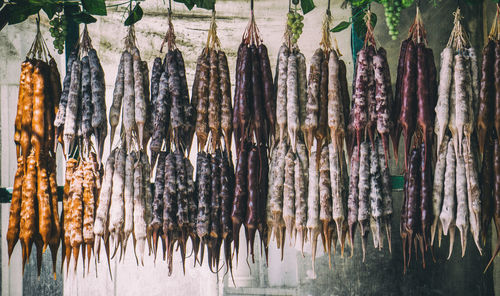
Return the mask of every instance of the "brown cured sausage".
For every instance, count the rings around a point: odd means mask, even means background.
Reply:
[[[489,227],[493,217],[494,207],[494,194],[493,196],[495,180],[494,165],[494,145],[492,137],[488,137],[484,151],[482,163],[482,167],[480,176],[482,181],[481,185],[481,235],[483,244],[485,244]],[[491,129],[490,132],[491,135]]]
[[[417,96],[416,84],[412,82],[417,78],[417,50],[416,46],[413,42],[409,42],[405,59],[405,70],[402,83],[401,98],[401,109],[399,117],[399,125],[402,129],[405,143],[405,170],[407,170],[407,158],[410,152],[411,140],[415,129],[416,121]]]
[[[495,48],[495,61],[494,66],[495,64],[494,70],[495,88],[496,92],[495,97],[495,109],[494,126],[496,130],[497,135],[500,135],[500,42],[497,42]]]
[[[430,151],[430,143],[432,136],[433,130],[432,113],[430,93],[430,89],[429,70],[427,66],[425,45],[421,43],[417,45],[417,103],[418,107],[417,112],[417,124],[422,132],[423,138],[424,160],[421,161],[424,165],[423,170],[425,170],[427,162],[427,158],[431,156],[431,154],[426,152]]]
[[[393,144],[393,151],[397,161],[398,157],[398,150],[401,128],[398,123],[401,109],[402,96],[401,95],[402,90],[403,78],[405,70],[406,52],[411,39],[407,39],[402,42],[400,50],[400,54],[398,62],[397,71],[397,76],[395,90],[394,105],[391,114],[391,119],[397,126],[392,130],[391,135],[392,140]]]
[[[374,129],[376,128],[377,122],[376,99],[376,91],[374,74],[373,59],[375,55],[375,49],[372,45],[367,48],[367,64],[368,66],[366,80],[367,78],[367,104],[368,118],[366,128],[372,147],[375,148],[375,144]]]
[[[495,92],[495,67],[496,63],[495,58],[495,42],[491,39],[483,50],[483,56],[481,72],[482,72],[480,88],[480,98],[477,127],[480,153],[483,154],[488,135],[493,125],[494,121],[493,117],[494,113],[490,110],[494,103],[496,97]]]
[[[433,181],[431,159],[430,157],[426,159],[427,151],[426,152],[427,147],[425,143],[421,143],[421,156],[420,154],[421,163],[420,170],[421,168],[421,198],[420,202],[421,220],[421,232],[423,237],[425,250],[430,246],[430,240],[429,231],[433,220],[432,205],[432,199]]]
[[[494,205],[494,212],[493,216],[496,228],[497,236],[500,234],[500,144],[498,139],[494,139],[494,190],[494,198],[495,196]],[[496,257],[500,251],[500,240],[498,240],[494,252],[492,253],[492,257],[489,262],[485,269],[485,273]],[[498,49],[498,44],[497,47]]]
[[[209,94],[208,117],[208,126],[210,130],[211,134],[212,150],[214,150],[220,146],[221,128],[221,98],[220,81],[218,68],[218,64],[219,64],[217,51],[211,49],[209,58],[210,64]]]
[[[367,107],[367,81],[368,61],[367,52],[364,48],[358,52],[357,61],[357,66],[355,78],[355,82],[353,98],[353,108],[352,112],[353,120],[353,127],[356,133],[356,141],[358,148],[358,155],[355,157],[359,157],[360,151],[360,145],[363,140],[366,124],[368,120]]]
[[[245,143],[238,156],[238,161],[236,166],[235,177],[235,191],[233,204],[232,208],[231,217],[233,225],[234,245],[235,250],[237,255],[239,248],[239,231],[244,219],[246,215],[246,210],[248,195],[248,151],[249,153],[247,145]]]
[[[242,136],[242,132],[240,128],[239,111],[239,103],[238,99],[240,95],[241,73],[241,65],[243,62],[243,55],[246,51],[247,44],[241,43],[238,49],[236,65],[235,91],[234,92],[233,115],[233,131],[237,154],[238,156],[240,144],[240,140]]]
[[[227,151],[230,151],[231,147],[233,126],[232,125],[233,115],[231,93],[231,89],[230,72],[228,67],[228,63],[226,55],[223,51],[218,51],[218,67],[220,79],[220,87],[222,99],[221,106],[221,126]]]
[[[260,65],[262,77],[263,104],[264,104],[267,120],[269,126],[267,129],[272,136],[275,130],[274,128],[276,121],[276,102],[274,99],[274,88],[272,75],[270,63],[266,46],[263,44],[259,44],[258,51],[260,59]]]
[[[259,59],[258,50],[253,44],[250,48],[252,56],[252,122],[252,129],[256,139],[258,146],[267,142],[268,134],[267,136],[266,115],[265,106],[263,106],[263,88],[260,65]],[[250,136],[253,138],[253,135]]]
[[[407,190],[407,209],[405,219],[406,224],[406,228],[408,248],[408,257],[411,261],[411,254],[413,239],[420,233],[420,229],[419,225],[420,221],[420,213],[419,209],[420,201],[421,179],[420,170],[420,153],[419,149],[415,148],[411,151],[409,166],[408,169]]]
[[[257,146],[253,146],[248,154],[248,179],[247,183],[248,189],[248,199],[245,223],[247,236],[247,246],[250,244],[249,252],[252,257],[252,261],[254,261],[254,242],[258,221],[259,192],[259,165],[260,167],[259,158],[259,151]]]
[[[209,85],[210,81],[210,68],[209,55],[208,50],[204,49],[200,57],[199,75],[198,88],[196,92],[197,97],[196,118],[196,136],[198,139],[198,149],[203,149],[207,141],[209,129],[208,128]]]
[[[317,155],[318,162],[319,161],[321,148],[323,144],[323,140],[326,138],[328,131],[328,80],[329,76],[328,61],[328,56],[325,55],[324,59],[322,60],[321,67],[321,77],[320,84],[319,101],[319,105],[318,126],[316,131],[317,147],[318,150]]]

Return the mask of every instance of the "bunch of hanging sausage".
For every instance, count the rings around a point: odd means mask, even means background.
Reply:
[[[485,244],[488,231],[492,218],[496,228],[497,236],[500,232],[500,147],[498,135],[500,134],[500,44],[498,41],[498,32],[490,37],[487,44],[483,50],[482,57],[481,78],[479,92],[479,102],[477,120],[477,132],[478,136],[479,150],[482,156],[482,163],[480,176],[481,184],[481,211],[480,232],[483,244]],[[489,267],[500,250],[500,243],[498,243],[492,257],[486,269]]]
[[[434,131],[437,136],[437,149],[438,155],[435,170],[432,198],[421,202],[422,206],[426,203],[426,208],[422,210],[422,232],[427,228],[432,220],[431,243],[437,230],[439,244],[441,240],[441,234],[450,235],[450,257],[453,249],[455,229],[459,229],[461,238],[462,256],[465,254],[468,230],[470,230],[478,250],[482,252],[480,243],[481,225],[481,189],[479,183],[479,160],[476,127],[479,102],[478,89],[478,74],[477,57],[473,47],[454,48],[453,44],[446,47],[441,54],[441,68],[437,104],[435,108],[436,120]],[[432,179],[428,181],[422,181],[421,190],[426,192],[427,188],[432,185]],[[429,241],[424,232],[424,240]],[[491,149],[488,157],[492,158]],[[422,199],[428,197],[422,194]],[[432,199],[432,213],[430,205]],[[424,218],[424,211],[428,213]],[[408,192],[413,191],[409,187]]]
[[[109,121],[111,129],[111,133],[110,146],[112,147],[117,126],[120,121],[120,114],[122,126],[120,139],[125,142],[128,150],[135,148],[142,149],[148,142],[151,137],[151,108],[153,102],[150,102],[149,83],[149,72],[147,62],[141,60],[140,53],[137,47],[133,46],[124,51],[121,56],[114,88],[112,104],[109,113]]]
[[[247,243],[250,242],[250,252],[253,260],[255,234],[258,230],[261,242],[267,255],[268,237],[266,208],[268,191],[267,182],[269,169],[268,158],[268,140],[273,133],[273,128],[275,121],[275,112],[274,93],[271,69],[267,49],[264,44],[250,38],[244,38],[238,49],[237,57],[233,115],[233,126],[236,150],[236,156],[234,200],[232,204],[231,215],[233,229],[234,249],[238,255],[239,243],[239,231],[242,224],[244,225]]]
[[[92,134],[96,138],[98,162],[100,162],[103,151],[104,140],[107,135],[107,133],[104,72],[96,52],[92,47],[88,38],[87,44],[85,38],[89,36],[85,29],[81,45],[82,56],[80,60],[79,48],[72,52],[67,62],[67,67],[68,71],[63,82],[63,91],[60,98],[60,107],[54,122],[56,129],[56,135],[59,141],[63,146],[67,156],[78,146],[82,148],[82,141],[88,148]]]
[[[133,39],[129,35],[126,50],[122,53],[115,83],[112,103],[109,113],[109,121],[111,128],[111,137],[110,144],[112,148],[117,125],[121,121],[121,131],[117,147],[112,150],[104,167],[98,205],[96,205],[95,219],[93,232],[96,237],[94,243],[97,249],[97,255],[99,259],[101,240],[103,239],[109,267],[110,253],[110,244],[113,244],[112,259],[120,248],[120,260],[125,253],[129,236],[133,236],[134,253],[136,257],[137,264],[143,264],[144,251],[146,239],[151,252],[151,229],[148,225],[152,219],[152,194],[150,183],[151,168],[144,147],[148,142],[151,136],[151,106],[149,88],[149,76],[147,62],[141,60],[140,53]]]
[[[234,172],[231,154],[231,141],[233,126],[233,115],[229,69],[226,55],[224,51],[211,48],[207,45],[198,58],[192,93],[192,101],[196,108],[196,132],[198,144],[196,183],[196,190],[198,203],[194,206],[196,225],[195,233],[201,246],[200,261],[202,265],[205,246],[207,250],[209,268],[213,271],[218,270],[221,246],[224,241],[224,253],[227,271],[231,270],[231,244],[233,240],[232,231],[231,210],[234,191]],[[209,147],[205,147],[209,137],[210,139]],[[224,145],[220,142],[223,137]]]
[[[390,179],[388,164],[389,136],[394,133],[395,125],[394,111],[397,107],[393,100],[391,81],[386,51],[382,48],[375,49],[375,45],[367,45],[357,54],[357,60],[353,98],[347,134],[348,144],[347,142],[348,152],[351,156],[351,177],[349,185],[349,195],[347,203],[347,216],[349,233],[351,245],[353,245],[356,227],[359,223],[361,234],[363,253],[365,259],[366,239],[371,228],[375,247],[381,249],[383,245],[383,239],[382,232],[385,227],[389,249],[391,251],[391,231],[392,201]],[[393,138],[394,146],[397,151],[397,142]]]
[[[61,229],[62,247],[62,262],[66,261],[68,271],[72,253],[74,258],[74,268],[76,270],[80,249],[82,250],[83,266],[85,270],[85,258],[87,257],[89,267],[94,248],[94,221],[96,206],[101,186],[101,174],[95,153],[91,153],[87,160],[79,160],[72,158],[68,159],[66,165],[65,180],[63,198],[63,211],[61,217],[62,231]]]
[[[195,130],[196,116],[196,103],[194,99],[190,101],[187,84],[184,61],[181,51],[175,47],[175,43],[169,43],[169,49],[163,61],[157,57],[154,62],[152,72],[151,86],[153,118],[153,134],[150,146],[152,168],[156,163],[155,190],[153,198],[152,220],[149,224],[153,233],[153,246],[155,254],[158,246],[158,237],[161,237],[163,244],[163,258],[167,260],[170,274],[173,267],[173,253],[175,244],[178,244],[183,262],[185,261],[187,240],[191,238],[194,249],[198,249],[199,241],[196,232],[197,199],[193,176],[193,166],[185,154],[189,151]],[[171,23],[168,31],[172,30]]]
[[[403,252],[405,260],[405,268],[411,257],[412,247],[416,250],[418,245],[422,254],[422,258],[425,266],[424,251],[430,249],[430,233],[433,216],[432,209],[433,172],[432,167],[433,143],[434,109],[437,99],[437,84],[436,69],[432,50],[426,47],[425,30],[417,18],[418,25],[411,29],[409,38],[402,43],[399,60],[396,87],[396,99],[399,110],[398,130],[395,138],[398,139],[402,130],[404,138],[404,161],[405,165],[404,174],[405,181],[404,190],[404,197],[401,216],[400,230],[403,242]]]
[[[133,234],[134,252],[137,261],[143,263],[145,244],[148,235],[147,222],[151,220],[151,207],[152,193],[149,181],[151,171],[146,153],[133,151],[128,153],[123,145],[112,150],[105,165],[98,205],[96,205],[95,219],[93,232],[96,237],[95,244],[99,253],[101,237],[104,241],[109,266],[110,253],[109,246],[111,237],[114,247],[113,257],[120,246],[120,257],[125,252],[129,235]]]
[[[9,261],[17,241],[21,241],[23,264],[23,272],[26,263],[29,259],[33,243],[37,246],[37,261],[38,273],[40,275],[42,255],[48,245],[51,249],[53,264],[53,271],[55,277],[56,259],[57,251],[59,247],[60,229],[58,214],[55,151],[54,139],[55,135],[53,121],[59,107],[59,100],[61,92],[61,81],[55,60],[51,58],[49,62],[39,59],[28,59],[22,63],[15,127],[14,141],[16,145],[17,167],[14,182],[7,235]]]
[[[285,233],[287,229],[290,239],[298,231],[303,245],[306,234],[306,214],[308,171],[308,157],[303,134],[305,122],[307,95],[306,62],[305,57],[295,45],[292,50],[284,43],[279,50],[275,76],[276,88],[276,131],[276,140],[270,154],[268,209],[267,223],[269,228],[269,235],[274,235],[278,248],[282,248],[282,257],[285,240]]]

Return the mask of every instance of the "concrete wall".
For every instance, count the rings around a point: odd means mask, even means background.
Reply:
[[[402,275],[402,258],[398,216],[402,197],[401,193],[394,193],[394,206],[392,255],[387,250],[377,251],[369,244],[366,263],[361,263],[360,242],[356,241],[354,258],[341,258],[338,254],[334,256],[334,270],[329,270],[327,258],[321,251],[317,254],[316,273],[312,272],[310,252],[306,252],[305,257],[293,246],[286,246],[284,262],[280,262],[280,251],[271,243],[268,268],[262,258],[257,256],[255,265],[246,263],[244,243],[240,251],[239,261],[234,271],[235,288],[230,278],[212,274],[206,266],[192,268],[192,257],[187,260],[186,275],[182,274],[179,255],[175,254],[174,274],[168,278],[167,265],[159,258],[156,263],[148,256],[144,267],[136,267],[131,242],[123,262],[111,261],[113,281],[109,275],[104,254],[99,265],[91,263],[89,272],[83,274],[81,260],[76,274],[58,275],[58,282],[51,280],[49,254],[44,259],[46,273],[40,279],[36,279],[33,257],[24,278],[21,274],[20,246],[16,246],[11,265],[7,265],[5,236],[8,220],[8,203],[1,206],[2,295],[49,295],[53,294],[76,295],[332,295],[403,295],[492,295],[493,273],[481,274],[492,250],[488,250],[481,259],[471,242],[464,258],[460,257],[457,243],[451,261],[446,261],[447,239],[441,249],[436,252],[437,263],[429,263],[425,271],[415,262],[406,276]],[[34,33],[33,18],[29,22],[6,27],[0,34],[0,142],[0,186],[11,186],[16,165],[13,141],[13,129],[20,65],[31,44]],[[98,17],[98,22],[89,26],[90,34],[106,74],[107,102],[111,101],[114,80],[126,30],[122,25],[126,14],[120,9],[109,9],[107,17]],[[196,58],[205,44],[211,13],[198,9],[190,11],[173,1],[174,22],[178,46],[185,56],[189,86],[193,80]],[[217,1],[218,31],[222,46],[228,55],[233,84],[237,49],[249,16],[248,1]],[[143,60],[151,61],[159,54],[159,48],[166,30],[166,4],[159,0],[150,0],[141,4],[144,10],[144,19],[136,25],[137,37]],[[268,48],[273,70],[281,43],[288,1],[262,0],[255,3],[255,14],[264,42]],[[434,51],[437,65],[439,62],[439,54],[447,42],[451,29],[456,1],[442,0],[438,9],[432,9],[426,1],[422,1],[423,18],[428,30],[429,45]],[[376,32],[377,42],[387,49],[394,83],[400,43],[414,18],[414,9],[409,9],[401,15],[400,40],[392,41],[387,34],[381,5],[373,4],[373,11],[380,17]],[[310,58],[320,42],[320,28],[327,0],[316,0],[317,9],[306,16],[304,30],[299,45],[306,58]],[[483,47],[483,6],[463,8],[474,47]],[[336,35],[343,58],[347,63],[349,81],[351,81],[353,67],[350,46],[350,32],[347,30]],[[332,13],[336,23],[349,18],[351,10],[341,10],[339,1],[332,1]],[[494,7],[488,3],[487,15],[490,23],[494,13]],[[391,174],[400,174],[402,169],[391,162]],[[57,57],[60,71],[64,75],[63,56]],[[62,185],[63,167],[60,161],[58,179]],[[46,38],[50,48],[51,38]],[[304,249],[311,250],[307,244]]]

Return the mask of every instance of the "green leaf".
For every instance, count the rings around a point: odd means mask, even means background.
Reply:
[[[184,4],[188,9],[188,10],[192,10],[192,9],[195,5],[195,1],[193,0],[174,0],[174,2],[176,2]]]
[[[73,14],[73,19],[76,23],[81,24],[81,23],[86,24],[94,23],[98,20],[88,13],[84,12],[79,12],[75,14]]]
[[[334,33],[343,31],[344,30],[348,28],[352,23],[353,22],[349,22],[343,21],[340,23],[332,29],[330,31]]]
[[[209,10],[213,10],[215,6],[215,0],[197,0],[196,2],[196,6],[200,8]],[[190,0],[186,1],[187,2]]]
[[[85,11],[93,15],[107,15],[105,0],[81,0],[82,4],[83,7]]]
[[[311,11],[315,8],[315,4],[314,4],[313,0],[301,0],[300,2],[302,10],[302,11],[304,15]]]
[[[8,5],[9,9],[8,20],[9,25],[20,23],[24,21],[31,15],[38,13],[41,7],[37,5],[33,5],[26,3],[24,4],[17,4],[9,6]]]
[[[215,0],[173,0],[176,2],[184,4],[188,9],[189,10],[193,10],[191,9],[195,6],[202,9],[213,10],[215,6]]]
[[[137,22],[142,19],[143,13],[143,11],[139,4],[140,3],[137,3],[132,11],[125,21],[125,26],[129,26],[136,23]]]
[[[52,4],[47,4],[42,7],[43,10],[46,14],[49,19],[52,19],[56,12],[56,5]]]

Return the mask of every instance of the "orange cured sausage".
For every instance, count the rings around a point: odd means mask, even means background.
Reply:
[[[35,235],[37,231],[36,202],[36,162],[33,149],[27,159],[27,166],[26,175],[23,182],[22,187],[21,217],[20,224],[20,238],[22,247],[23,267],[23,273],[24,271],[24,267],[30,255],[32,246],[35,239]]]
[[[21,200],[23,180],[24,175],[23,164],[22,158],[19,157],[17,170],[15,174],[13,190],[11,202],[9,218],[9,222],[7,234],[8,249],[9,263],[14,248],[19,238],[21,213]]]
[[[31,148],[31,127],[33,114],[33,103],[32,99],[33,95],[33,64],[29,63],[27,66],[28,69],[26,74],[26,78],[24,98],[22,105],[21,130],[20,142],[22,155],[23,155],[23,162],[26,170],[27,163],[27,159],[29,152]]]
[[[31,137],[31,143],[35,150],[35,158],[37,163],[39,163],[41,151],[42,151],[42,145],[45,141],[45,80],[44,76],[45,66],[40,60],[35,66],[33,74],[33,90],[32,113],[31,128],[32,132]]]
[[[71,256],[71,249],[70,242],[71,236],[70,225],[71,221],[70,198],[70,186],[73,174],[75,170],[77,165],[77,161],[71,158],[66,162],[65,182],[63,196],[63,211],[61,219],[62,223],[61,236],[63,240],[62,243],[62,264],[66,258],[67,262],[68,267]]]
[[[22,122],[22,118],[24,107],[25,97],[27,97],[29,91],[28,78],[31,74],[32,68],[30,61],[24,61],[21,66],[21,71],[17,109],[15,121],[15,128],[14,141],[16,145],[16,155],[18,159],[21,154],[21,140]]]
[[[57,191],[56,168],[56,160],[52,157],[47,158],[49,162],[48,171],[49,185],[50,189],[49,194],[50,194],[51,212],[52,229],[51,234],[49,240],[49,246],[51,251],[53,267],[53,273],[55,279],[56,273],[56,268],[57,254],[59,246],[61,235],[61,230],[59,218],[58,213],[58,198]]]
[[[49,192],[49,180],[45,163],[38,163],[37,174],[37,188],[36,195],[37,193],[38,213],[38,222],[39,232],[42,238],[43,242],[43,252],[46,248],[47,247],[52,230],[51,211],[51,202]]]

